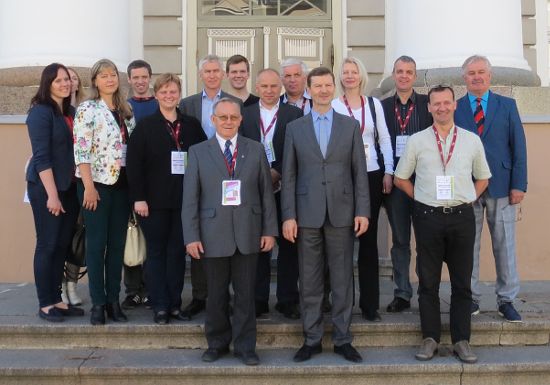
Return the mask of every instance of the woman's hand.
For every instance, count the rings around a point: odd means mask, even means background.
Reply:
[[[56,197],[48,197],[47,203],[46,204],[48,211],[53,215],[57,216],[61,214],[61,213],[65,213],[65,211],[60,200],[59,200],[58,196],[54,196]]]
[[[97,207],[98,202],[100,198],[98,191],[92,186],[88,187],[85,187],[83,196],[83,200],[82,204],[83,208],[84,208],[91,211],[95,211]]]

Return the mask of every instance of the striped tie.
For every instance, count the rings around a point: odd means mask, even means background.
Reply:
[[[232,144],[230,140],[226,140],[225,145],[224,156],[226,160],[229,167],[233,166],[232,165],[233,156],[230,149],[231,144]]]
[[[483,109],[481,103],[481,98],[477,98],[476,101],[476,109],[474,113],[474,120],[476,124],[478,135],[481,136],[483,132],[485,119]]]

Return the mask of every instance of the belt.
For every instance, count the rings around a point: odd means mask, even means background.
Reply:
[[[426,205],[416,200],[414,203],[416,207],[425,210],[429,210],[430,212],[434,212],[444,214],[455,214],[460,212],[465,209],[472,207],[472,203],[466,203],[455,206],[432,206]]]

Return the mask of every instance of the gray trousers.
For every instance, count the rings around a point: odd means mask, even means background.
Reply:
[[[353,249],[354,239],[352,227],[333,227],[327,220],[322,228],[299,228],[297,241],[299,262],[300,301],[305,339],[305,345],[312,346],[320,343],[323,335],[323,324],[322,305],[324,293],[325,261],[325,253],[329,271],[332,290],[332,313],[333,331],[332,340],[335,346],[339,346],[352,341],[352,336],[350,330],[353,301]]]
[[[474,262],[471,283],[473,302],[479,302],[481,295],[479,283],[479,265],[481,233],[483,227],[484,213],[486,216],[488,225],[491,236],[493,255],[495,260],[496,276],[495,292],[497,296],[497,304],[507,303],[512,303],[519,292],[520,286],[516,263],[515,227],[516,205],[510,205],[508,197],[495,199],[490,197],[486,191],[474,204],[474,210],[476,221],[476,235],[474,247]]]

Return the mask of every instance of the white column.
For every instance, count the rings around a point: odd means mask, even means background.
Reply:
[[[119,66],[119,70],[124,71],[130,59],[130,23],[132,0],[95,0],[91,1],[77,0],[58,0],[54,1],[36,0],[19,0],[15,1],[1,0],[0,5],[0,68],[43,66],[53,62],[60,62],[67,65],[81,67],[89,67],[102,58],[109,58]]]
[[[493,66],[498,66],[526,70],[530,68],[523,56],[521,0],[417,0],[413,1],[395,0],[386,0],[386,64],[385,73],[390,75],[395,58],[404,55],[412,56],[416,61],[418,69],[428,69],[460,67],[465,59],[474,54],[480,54],[489,57]]]

